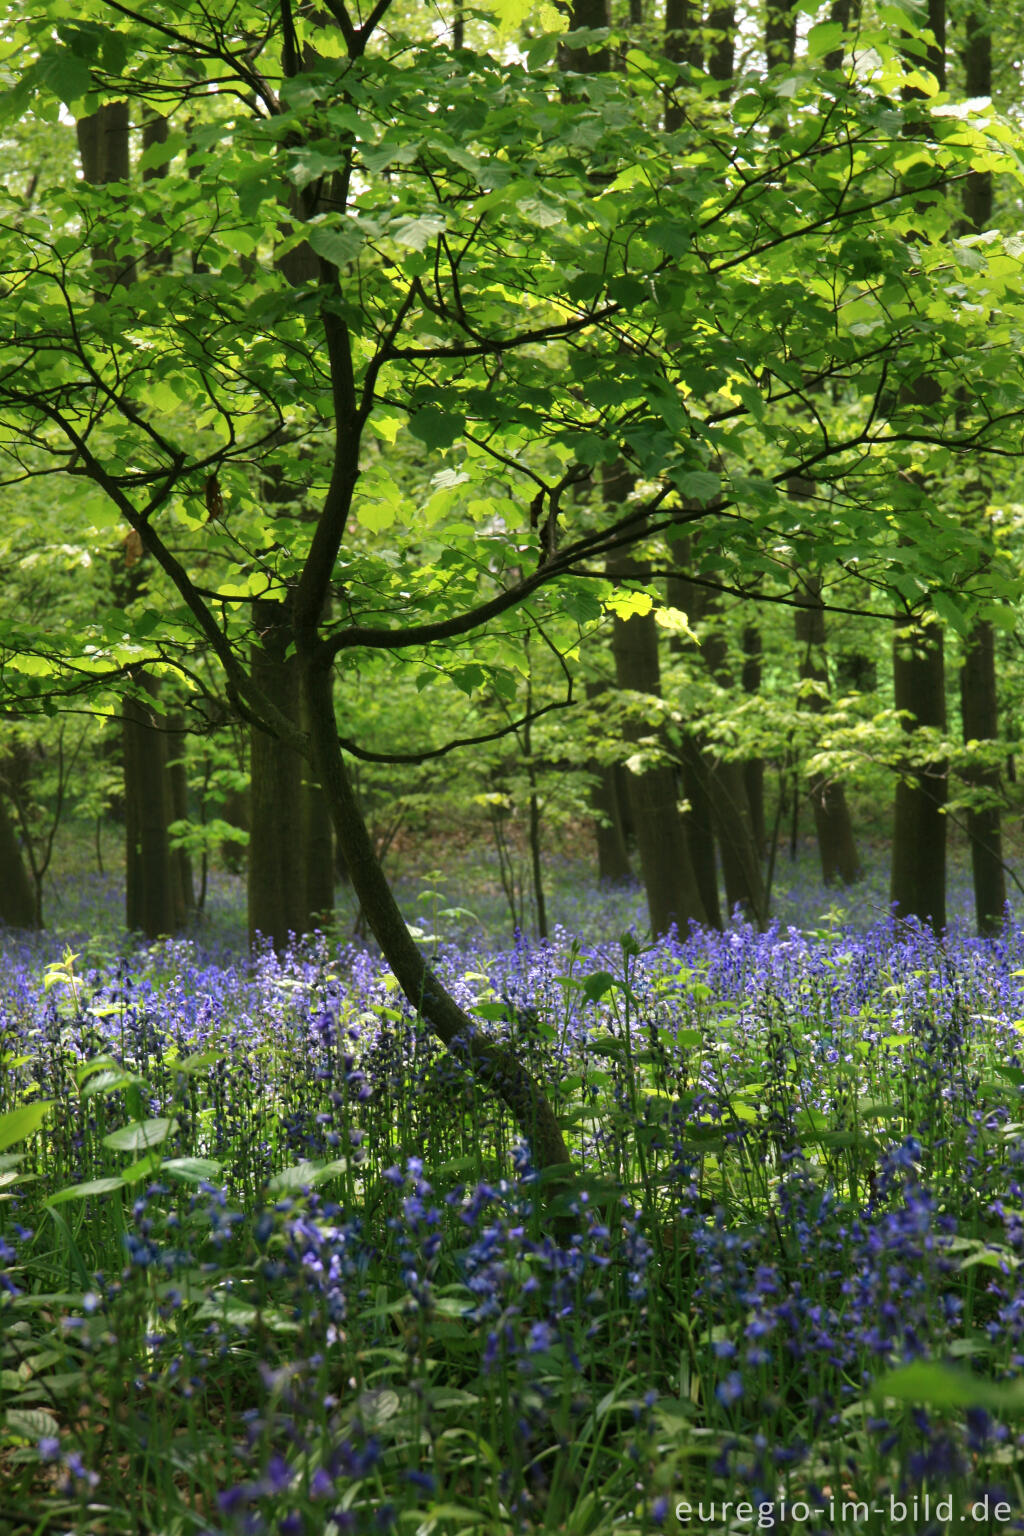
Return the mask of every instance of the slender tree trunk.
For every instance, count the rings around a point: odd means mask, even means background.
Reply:
[[[1000,808],[998,802],[967,810],[967,827],[970,841],[977,930],[982,935],[997,933],[1003,926],[1007,896],[1002,849]],[[998,707],[994,631],[990,622],[980,621],[975,623],[965,644],[960,683],[962,731],[965,744],[994,739],[998,736]],[[1000,776],[997,768],[970,768],[963,776],[970,786],[997,796],[1000,790]]]
[[[977,929],[982,935],[997,932],[1003,924],[1006,904],[1006,883],[1002,856],[1000,807],[994,797],[1000,792],[1000,775],[997,769],[973,768],[963,775],[971,787],[987,791],[992,798],[989,804],[967,810],[967,828],[970,840]],[[993,625],[988,620],[976,620],[966,640],[960,682],[962,735],[965,744],[998,738],[998,692]],[[966,95],[972,99],[992,94],[991,16],[972,11],[965,17],[963,55]],[[991,225],[993,213],[993,183],[991,171],[970,171],[963,185],[964,233],[980,234]],[[972,489],[970,500],[984,505],[988,499],[983,485]],[[984,517],[983,509],[973,515]]]
[[[152,939],[175,932],[185,919],[180,884],[168,832],[171,816],[171,789],[167,765],[167,736],[153,707],[133,694],[123,700],[123,733],[126,852],[126,926]],[[144,672],[135,679],[150,699],[157,699],[160,688],[156,680]]]
[[[129,145],[130,119],[128,102],[120,101],[105,104],[91,114],[77,119],[76,132],[84,180],[93,185],[105,185],[116,182],[127,182],[130,175],[130,156]],[[135,270],[134,257],[130,251],[120,250],[112,243],[97,243],[92,246],[92,271],[99,292],[128,284],[134,280]]]
[[[184,719],[180,711],[168,715],[167,726],[168,733],[166,749],[169,786],[171,819],[175,821],[189,821],[188,776],[185,755],[186,748]],[[172,861],[179,890],[175,894],[175,907],[181,911],[181,921],[196,908],[192,858],[184,847],[172,849]]]
[[[591,792],[598,860],[598,874],[601,881],[620,883],[631,878],[631,869],[620,807],[619,782],[615,764],[601,764],[592,760],[590,769],[596,781]],[[586,684],[587,697],[596,710],[602,697],[610,692],[610,683],[592,680]]]
[[[821,774],[811,778],[810,795],[816,830],[823,880],[826,885],[855,883],[862,873],[856,847],[843,784]],[[801,650],[799,670],[800,681],[813,681],[827,693],[829,678],[825,649],[826,631],[820,579],[813,576],[805,581],[806,606],[795,610],[795,637]],[[826,708],[826,699],[816,690],[808,695],[805,703],[812,713],[819,714]]]
[[[756,848],[761,856],[765,852],[768,840],[766,825],[764,783],[765,767],[763,757],[757,756],[745,760],[743,766],[744,780]],[[762,639],[759,627],[747,624],[742,632],[743,660],[741,684],[745,693],[752,696],[760,692],[762,677]]]
[[[248,877],[248,917],[250,940],[259,933],[279,950],[286,946],[290,935],[305,931],[306,897],[302,855],[302,761],[294,749],[254,726],[250,739],[251,784]],[[292,636],[287,603],[258,598],[252,603],[255,638],[251,654],[251,671],[254,682],[282,714],[296,723],[299,719],[299,683],[296,657],[286,655]]]
[[[419,1009],[440,1040],[462,1059],[482,1084],[496,1093],[509,1108],[521,1133],[528,1139],[536,1167],[548,1170],[562,1168],[568,1174],[571,1160],[557,1119],[543,1091],[511,1050],[483,1034],[431,971],[415,943],[392,895],[356,802],[339,746],[330,669],[309,658],[304,645],[303,684],[314,770],[330,803],[337,837],[361,908],[406,997]],[[549,1195],[561,1186],[550,1174],[546,1188]]]
[[[682,784],[688,806],[684,819],[695,877],[709,925],[719,930],[723,928],[715,846],[715,818],[711,789],[712,769],[700,737],[691,730],[684,728],[679,757]],[[668,577],[667,596],[669,606],[686,613],[691,622],[697,622],[703,601],[696,585],[678,577]],[[678,656],[689,655],[701,665],[699,649],[694,642],[681,635],[673,635],[669,642],[670,651]],[[685,540],[676,545],[676,559],[684,563],[690,556],[690,540]]]
[[[0,922],[11,927],[34,929],[41,927],[35,889],[19,843],[18,837],[4,797],[0,794]]]
[[[832,0],[830,11],[830,21],[837,23],[846,31],[857,24],[860,18],[861,0]],[[826,54],[824,58],[825,68],[832,70],[841,69],[844,61],[844,49],[841,45]]]

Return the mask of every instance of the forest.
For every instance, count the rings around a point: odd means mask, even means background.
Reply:
[[[1024,1530],[1024,794],[1017,779],[1024,700],[1024,125],[1016,0],[484,0],[0,0],[0,574],[0,1536],[333,1536],[780,1530],[813,1534]]]

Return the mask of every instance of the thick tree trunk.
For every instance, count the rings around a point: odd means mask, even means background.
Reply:
[[[684,824],[679,808],[675,771],[668,762],[639,773],[628,773],[628,795],[653,935],[665,935],[674,922],[682,935],[690,921],[702,923],[708,921],[694,873]],[[657,628],[652,615],[644,615],[614,622],[613,649],[619,688],[660,696]],[[635,742],[651,732],[641,724],[627,729],[627,737]]]
[[[128,181],[130,173],[130,157],[129,142],[130,119],[128,102],[123,101],[104,104],[95,112],[76,120],[76,132],[84,179],[93,186]],[[95,243],[92,248],[92,267],[95,280],[101,290],[132,283],[135,273],[134,257],[130,251],[119,250],[115,243]]]
[[[559,51],[560,68],[582,74],[605,72],[611,67],[611,55],[606,47],[591,53],[586,47],[577,48],[562,46]],[[601,29],[610,26],[609,0],[575,0],[572,9],[571,30],[587,28]]]
[[[0,794],[0,922],[8,926],[29,929],[41,927],[34,885],[23,856],[19,840],[4,797]]]
[[[177,931],[185,920],[181,886],[167,831],[172,817],[170,780],[167,767],[168,754],[166,733],[153,709],[142,698],[131,695],[123,700],[123,757],[126,851],[126,927],[153,939]],[[158,682],[146,673],[135,678],[152,700],[158,696]]]
[[[756,841],[747,793],[743,762],[726,760],[706,748],[702,755],[708,765],[708,790],[721,856],[728,908],[731,914],[737,907],[761,929],[767,925],[767,903],[760,853]],[[718,631],[709,630],[700,645],[705,664],[720,686],[727,688],[733,686],[724,637]]]
[[[843,784],[818,774],[810,780],[810,795],[816,830],[823,880],[826,885],[837,883],[847,885],[855,883],[862,874]],[[820,580],[811,577],[805,582],[806,606],[795,610],[795,638],[800,649],[799,674],[801,681],[814,681],[827,692],[829,677],[825,652],[826,638],[825,616],[820,593]],[[814,691],[805,702],[812,713],[821,713],[827,705],[820,691]]]
[[[688,731],[683,738],[680,754],[682,782],[689,808],[684,819],[695,877],[708,924],[719,930],[723,929],[714,834],[714,812],[710,790],[711,768],[696,737]]]
[[[657,936],[667,933],[674,923],[682,935],[690,921],[707,922],[707,914],[700,896],[679,804],[675,770],[668,762],[639,773],[628,773],[628,798],[648,905],[652,933]],[[612,647],[619,689],[657,697],[661,694],[657,627],[652,614],[614,620]],[[610,574],[621,576],[637,573],[635,561],[620,559],[608,567]],[[627,738],[634,742],[652,734],[650,729],[639,723],[626,729]]]
[[[248,870],[248,921],[250,940],[259,933],[279,950],[287,945],[290,933],[301,934],[306,926],[306,896],[302,854],[302,762],[296,750],[254,726],[250,739],[250,832]],[[285,654],[293,635],[286,603],[260,598],[252,603],[255,638],[251,653],[251,673],[254,683],[286,718],[297,723],[300,717],[298,667],[295,657]]]
[[[330,808],[322,788],[313,775],[308,764],[303,763],[301,797],[301,860],[303,879],[304,912],[302,919],[303,932],[329,923],[334,911],[335,891],[335,853]],[[304,727],[308,732],[308,722],[303,720]]]
[[[897,784],[894,803],[892,849],[891,900],[899,916],[915,915],[941,933],[946,926],[946,835],[947,763],[938,759],[922,766],[905,767]],[[946,727],[944,656],[942,632],[934,624],[915,627],[908,634],[905,619],[897,621],[893,654],[894,698],[896,708],[909,712],[908,735],[918,726],[930,726],[944,732]]]
[[[708,72],[713,80],[724,84],[732,81],[735,68],[736,13],[734,3],[712,8],[709,17],[710,39],[707,57]]]
[[[942,759],[904,767],[895,792],[892,849],[891,900],[898,915],[916,915],[941,933],[946,927],[946,820],[944,809],[948,794],[948,764]],[[941,628],[934,622],[908,625],[906,618],[897,614],[893,653],[894,704],[907,715],[904,728],[911,736],[919,726],[946,732],[944,648]],[[927,52],[927,65],[942,88],[945,83],[945,0],[927,0],[927,22],[934,39]],[[905,387],[905,397],[926,412],[943,402],[943,383],[933,375],[922,374]],[[919,68],[917,57],[908,52],[908,63]]]
[[[794,58],[796,38],[796,16],[798,7],[790,0],[766,0],[765,23],[765,45],[766,57],[769,68],[779,65],[792,64]]]

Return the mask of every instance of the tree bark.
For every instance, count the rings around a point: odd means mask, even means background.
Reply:
[[[915,915],[941,933],[946,925],[946,835],[947,763],[940,758],[919,767],[904,767],[896,788],[894,804],[890,898],[898,916]],[[946,727],[944,653],[942,632],[934,623],[915,626],[906,634],[906,620],[897,621],[893,652],[894,701],[896,709],[908,711],[911,718],[904,727],[911,736],[916,726],[930,726],[944,732]]]
[[[598,860],[598,877],[603,882],[620,883],[630,879],[632,873],[619,801],[619,781],[615,764],[601,764],[593,760],[589,767],[596,781],[591,792],[591,801],[595,814],[594,822]],[[610,684],[605,681],[589,681],[586,686],[587,698],[596,708],[601,697],[610,691]]]
[[[682,935],[690,921],[701,923],[708,921],[696,881],[678,801],[675,772],[668,762],[640,773],[629,771],[627,790],[646,894],[652,934],[658,936],[667,933],[674,922]],[[612,646],[619,689],[660,697],[657,628],[652,614],[615,620]],[[627,738],[635,742],[651,732],[641,724],[626,728]],[[616,574],[624,575],[631,562],[619,561]]]
[[[862,874],[843,784],[824,775],[815,775],[810,781],[810,795],[816,830],[823,880],[826,885],[855,883]],[[819,578],[809,578],[804,582],[806,606],[794,611],[796,642],[801,649],[799,672],[800,681],[814,681],[827,693],[829,677],[826,655],[826,625]],[[826,699],[816,690],[806,697],[806,706],[813,714],[820,714],[826,708]]]
[[[611,53],[606,47],[592,52],[586,47],[573,47],[562,45],[559,51],[560,67],[564,70],[580,74],[602,73],[611,68]],[[572,11],[571,30],[587,28],[601,29],[610,26],[609,0],[575,0]]]
[[[757,756],[745,760],[743,766],[744,779],[755,845],[762,856],[767,846],[767,835],[764,788],[765,767],[763,757]],[[745,693],[752,696],[760,692],[762,677],[762,639],[760,629],[754,625],[745,625],[742,636],[743,660],[741,684]]]
[[[984,935],[999,932],[1004,924],[1007,895],[1002,849],[1000,808],[997,802],[967,809],[967,828],[970,840],[977,931]],[[990,622],[982,621],[974,623],[965,645],[960,681],[962,733],[965,745],[998,737],[998,705],[994,631]],[[999,769],[978,767],[966,770],[964,777],[970,787],[986,791],[994,797],[1000,793]]]
[[[728,909],[731,914],[737,907],[761,929],[767,925],[767,905],[760,854],[756,841],[747,793],[743,762],[721,758],[710,748],[702,747],[702,759],[707,765],[707,787],[721,856]],[[719,686],[729,689],[733,681],[724,638],[720,631],[711,629],[704,636],[700,649],[706,666]],[[698,605],[691,599],[688,610],[698,612]]]
[[[708,74],[716,81],[724,84],[732,81],[735,69],[736,12],[734,3],[712,8],[709,16],[710,38],[707,54]]]
[[[23,856],[19,840],[4,797],[0,794],[0,922],[11,927],[34,929],[41,927],[33,882]]]
[[[302,853],[302,760],[292,747],[254,726],[250,738],[251,791],[248,872],[248,923],[251,942],[259,933],[280,951],[287,946],[290,934],[301,934],[306,928],[306,895]],[[300,718],[298,669],[295,657],[286,654],[293,635],[286,602],[259,598],[252,603],[253,625],[256,637],[251,650],[251,674],[254,683],[283,716],[297,724]]]
[[[969,769],[964,776],[970,787],[989,792],[990,804],[967,809],[967,828],[970,840],[976,919],[979,934],[993,934],[1002,928],[1006,905],[1006,882],[1002,854],[1000,806],[994,797],[1000,792],[1000,774],[995,768]],[[975,621],[966,640],[960,682],[962,735],[965,743],[998,738],[998,695],[994,631],[990,620]],[[971,99],[992,94],[991,19],[972,11],[966,16],[963,55],[966,94]],[[991,225],[993,212],[993,183],[991,171],[970,171],[962,187],[965,233],[979,234]],[[983,507],[987,499],[984,487],[977,486],[972,495]]]
[[[171,820],[171,792],[167,763],[167,737],[153,708],[133,693],[123,700],[123,755],[126,850],[126,926],[152,939],[178,931],[184,920],[181,886],[169,840],[168,828]],[[153,677],[144,673],[136,675],[136,682],[155,701],[160,687]]]
[[[129,106],[126,101],[105,103],[93,113],[77,119],[76,132],[84,180],[93,185],[104,185],[116,182],[127,182],[130,175],[130,158],[129,143],[130,123]],[[103,290],[130,284],[135,276],[134,257],[130,251],[118,250],[116,242],[97,240],[92,244],[92,271],[98,287]]]
[[[338,743],[330,668],[306,653],[303,668],[303,690],[313,768],[330,803],[337,839],[364,915],[406,997],[417,1007],[440,1040],[465,1062],[478,1081],[496,1093],[508,1107],[531,1148],[534,1164],[541,1169],[562,1168],[568,1174],[571,1162],[557,1118],[544,1092],[508,1048],[482,1034],[433,974],[411,936],[384,875],[357,804]],[[556,1176],[546,1186],[549,1194],[561,1186]]]
[[[166,750],[171,819],[175,821],[189,821],[189,803],[188,776],[185,758],[186,749],[184,719],[179,711],[168,716]],[[196,908],[192,859],[186,848],[180,847],[172,850],[174,877],[179,888],[175,895],[175,908],[181,911],[182,919]]]
[[[894,799],[892,851],[891,901],[898,915],[915,915],[941,933],[946,927],[946,820],[944,809],[948,795],[948,764],[940,758],[923,764],[903,766]],[[904,728],[911,736],[918,726],[946,730],[944,647],[941,628],[933,620],[909,624],[904,616],[896,615],[893,651],[894,707],[907,713]],[[928,0],[928,23],[935,40],[928,50],[927,65],[942,87],[945,83],[945,0]],[[942,401],[942,385],[933,375],[923,374],[906,387],[906,397],[926,410]],[[909,61],[916,68],[917,60],[910,54]]]

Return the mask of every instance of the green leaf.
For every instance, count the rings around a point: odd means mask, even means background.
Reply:
[[[345,1172],[348,1165],[346,1159],[339,1159],[324,1163],[304,1161],[278,1172],[268,1182],[267,1189],[270,1194],[292,1193],[307,1187],[313,1187],[326,1180]]]
[[[811,27],[807,36],[807,52],[810,59],[815,60],[838,48],[844,38],[844,28],[840,22],[822,22]]]
[[[971,1373],[937,1361],[917,1361],[887,1373],[875,1382],[872,1388],[872,1396],[877,1401],[888,1398],[920,1403],[938,1408],[957,1408],[982,1407],[999,1414],[1024,1411],[1024,1377],[1005,1383],[987,1381]]]
[[[701,470],[692,470],[673,474],[673,482],[680,494],[704,507],[709,506],[721,492],[721,480],[719,476],[709,471]]]
[[[78,1201],[112,1192],[125,1187],[125,1179],[118,1177],[106,1177],[65,1187],[48,1198],[44,1203],[48,1206],[55,1206],[72,1201]]]
[[[606,971],[599,971],[588,975],[581,980],[581,989],[589,1000],[596,1003],[611,990],[616,986],[616,978],[610,973]]]
[[[433,406],[426,406],[414,412],[409,421],[409,429],[413,436],[430,448],[448,448],[464,433],[466,424],[465,416],[455,413],[450,413]]]
[[[69,48],[58,48],[41,56],[38,65],[38,75],[45,88],[57,97],[69,108],[88,94],[92,87],[92,78],[89,64]]]
[[[364,243],[356,221],[351,219],[344,227],[316,226],[308,232],[308,243],[314,252],[335,265],[341,267],[357,257]]]
[[[138,1153],[160,1145],[177,1127],[178,1123],[176,1119],[160,1117],[130,1124],[110,1133],[102,1139],[102,1144],[110,1150]]]
[[[439,215],[425,214],[416,217],[401,219],[391,226],[389,233],[391,237],[399,246],[420,251],[424,250],[428,242],[445,230],[445,219]]]
[[[37,1408],[8,1408],[4,1416],[4,1428],[7,1433],[32,1442],[40,1439],[59,1436],[60,1426],[56,1418],[46,1410]]]
[[[196,1157],[182,1157],[163,1161],[160,1165],[160,1172],[187,1183],[198,1184],[202,1182],[216,1184],[222,1179],[222,1164],[215,1160]]]
[[[53,1101],[36,1101],[0,1115],[0,1150],[8,1147],[29,1137],[39,1130],[53,1106]]]

